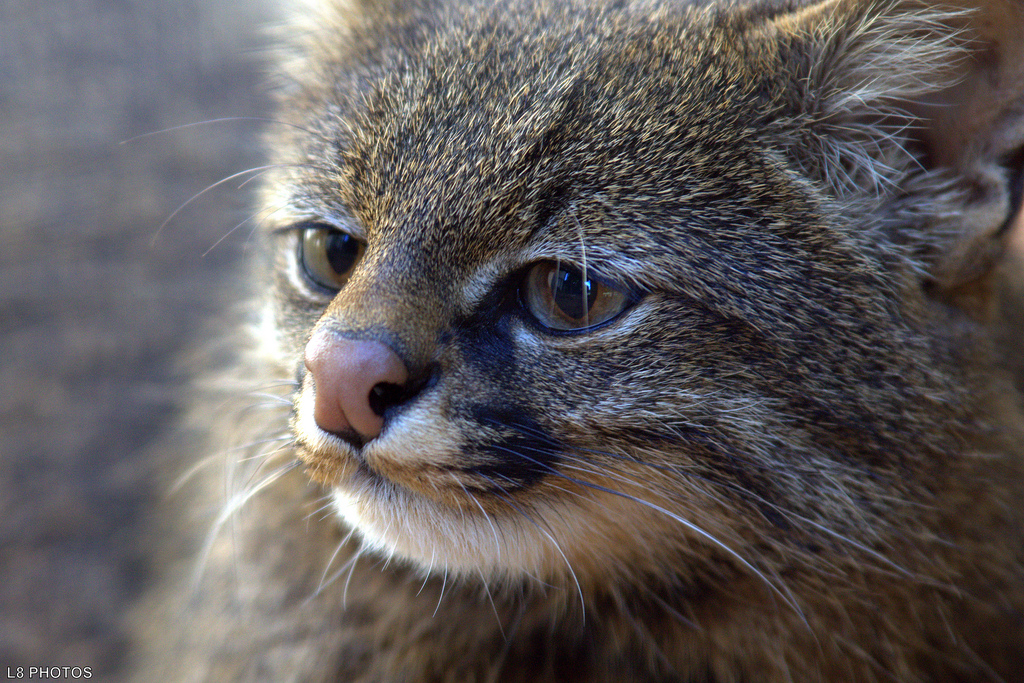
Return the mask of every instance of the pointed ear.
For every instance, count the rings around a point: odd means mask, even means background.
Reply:
[[[798,166],[855,214],[866,214],[866,224],[911,253],[936,292],[953,292],[984,276],[998,260],[1021,201],[1022,167],[1024,163],[1024,0],[885,1],[831,0],[774,19],[783,60],[797,60],[792,107],[796,133],[788,149]]]

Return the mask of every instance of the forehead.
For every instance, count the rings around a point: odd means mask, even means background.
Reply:
[[[530,208],[533,221],[552,218],[564,204],[612,194],[685,197],[687,185],[713,177],[714,150],[734,149],[757,96],[756,79],[735,66],[732,53],[714,46],[730,40],[715,36],[706,12],[691,9],[636,18],[637,9],[530,5],[470,7],[457,17],[441,13],[405,19],[401,26],[375,29],[389,40],[352,40],[339,62],[347,65],[328,85],[312,125],[327,126],[322,140],[306,140],[304,154],[336,170],[332,185],[315,188],[352,212],[371,230],[392,231],[409,222],[458,223],[465,229],[486,222],[491,230],[499,223],[525,231],[535,227],[516,214]]]

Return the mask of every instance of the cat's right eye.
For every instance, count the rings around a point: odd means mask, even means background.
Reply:
[[[365,244],[347,233],[327,225],[313,224],[304,229],[301,236],[300,251],[300,259],[305,276],[316,284],[330,290],[340,290],[347,282],[352,272],[365,251]]]

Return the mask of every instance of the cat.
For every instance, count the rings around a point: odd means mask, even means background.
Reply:
[[[152,650],[141,671],[170,679],[308,681],[1020,681],[1024,679],[1024,451],[1019,364],[1019,265],[1008,245],[1019,206],[1024,158],[1024,5],[1017,0],[752,2],[524,0],[325,0],[289,21],[277,60],[279,109],[267,135],[270,162],[257,218],[265,254],[250,278],[262,317],[252,326],[256,349],[235,371],[260,391],[207,429],[236,439],[222,457],[230,471],[201,467],[179,497],[176,543],[194,553],[195,584],[168,581],[159,602],[187,601],[181,611],[150,609],[139,634]]]

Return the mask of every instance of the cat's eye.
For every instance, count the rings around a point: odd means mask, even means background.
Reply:
[[[582,270],[569,264],[547,261],[532,265],[525,278],[521,293],[523,305],[544,327],[559,331],[581,330],[596,326],[613,318],[623,311],[631,301],[629,295],[623,291],[592,277],[585,277]]]
[[[330,290],[339,290],[346,284],[353,270],[363,254],[366,246],[353,236],[329,226],[313,224],[302,231],[300,251],[302,267],[307,277],[315,283]]]

